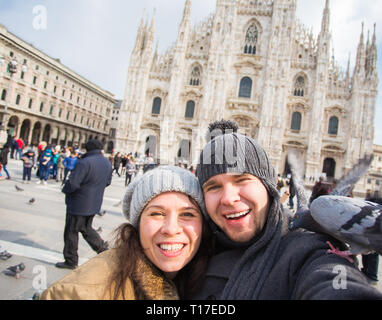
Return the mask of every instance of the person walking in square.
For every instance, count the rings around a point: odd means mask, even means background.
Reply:
[[[75,150],[71,150],[70,152],[70,156],[66,157],[63,161],[64,171],[64,176],[63,180],[62,185],[64,185],[67,179],[68,174],[74,170],[78,161],[78,159],[77,154]]]
[[[125,185],[125,187],[129,185],[135,172],[135,165],[131,156],[129,157],[128,158],[126,168]]]
[[[33,150],[31,149],[25,153],[23,154],[21,159],[23,162],[23,182],[24,184],[27,180],[29,184],[30,180],[31,182],[31,176],[32,168],[34,167],[35,163],[35,154]]]
[[[121,176],[119,172],[119,168],[121,164],[122,158],[121,160],[120,152],[117,152],[117,153],[114,158],[114,166],[113,173],[115,170],[119,178]]]
[[[49,177],[50,171],[53,166],[53,153],[52,149],[50,145],[48,145],[42,153],[40,158],[39,161],[39,175],[40,179],[37,183],[39,185],[42,181],[45,186],[47,183],[47,181]]]
[[[11,137],[9,148],[10,148],[10,158],[12,159],[16,159],[16,155],[18,154],[18,144],[15,138],[16,137]]]
[[[0,153],[0,164],[2,165],[2,169],[3,169],[7,176],[6,180],[7,179],[10,180],[11,178],[6,166],[7,166],[8,162],[8,157],[10,145],[9,143],[6,143],[3,147]]]
[[[66,217],[64,233],[64,246],[63,253],[65,261],[56,263],[56,268],[75,269],[78,265],[78,233],[80,232],[86,241],[95,252],[100,253],[108,249],[108,245],[92,227],[92,222],[95,215],[100,212],[105,188],[111,184],[112,176],[112,168],[108,160],[103,156],[102,151],[103,147],[100,141],[93,139],[87,142],[85,146],[87,153],[83,155],[63,187],[62,192],[65,193],[66,213]]]
[[[16,140],[16,142],[18,146],[17,152],[16,155],[18,155],[18,159],[21,160],[23,152],[23,150],[25,146],[24,142],[20,136],[19,139]]]
[[[58,159],[57,160],[57,167],[56,182],[63,181],[64,174],[64,170],[65,168],[63,164],[64,159],[66,158],[66,154],[64,149],[61,149],[59,155]]]

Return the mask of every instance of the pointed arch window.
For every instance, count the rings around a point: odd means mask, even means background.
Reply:
[[[239,97],[247,98],[251,98],[252,84],[252,82],[251,78],[247,77],[243,77],[240,82]]]
[[[152,108],[152,114],[157,115],[161,114],[160,113],[162,100],[160,99],[162,98],[157,97],[155,99],[154,97]]]
[[[251,54],[255,55],[257,50],[258,33],[258,29],[256,25],[254,24],[253,24],[248,28],[245,39],[244,52],[246,54]]]
[[[21,96],[18,94],[16,98],[16,103],[15,101],[16,105],[19,105],[20,104]]]
[[[336,116],[332,116],[329,120],[329,123],[328,134],[333,135],[337,135],[338,133],[339,120],[338,119]]]
[[[192,70],[189,84],[193,86],[197,86],[201,85],[201,71],[199,67],[197,66],[195,66]]]
[[[195,102],[191,100],[187,102],[186,107],[185,118],[187,118],[192,119],[194,116],[195,106]]]
[[[8,90],[4,89],[3,88],[1,96],[1,100],[5,101],[4,100],[6,99],[7,91]]]
[[[305,84],[305,80],[303,76],[299,76],[296,80],[295,82],[294,89],[294,96],[298,96],[303,97],[306,93]]]
[[[300,112],[295,112],[292,114],[291,129],[291,130],[300,131],[301,129],[301,121],[302,117]]]

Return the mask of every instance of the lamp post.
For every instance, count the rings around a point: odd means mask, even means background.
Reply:
[[[0,127],[0,143],[5,143],[7,140],[7,135],[8,135],[6,127],[8,103],[11,90],[13,76],[17,71],[18,64],[17,60],[14,58],[12,60],[8,62],[7,68],[7,72],[9,72],[10,76],[7,93],[6,92],[5,105],[4,110]],[[6,62],[5,58],[1,56],[0,59],[0,66],[4,65]],[[22,70],[24,73],[27,69],[25,62],[22,66]]]

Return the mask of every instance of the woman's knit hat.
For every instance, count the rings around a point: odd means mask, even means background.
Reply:
[[[160,166],[147,172],[143,175],[134,179],[129,185],[125,193],[122,203],[123,214],[136,229],[138,227],[139,219],[142,212],[146,205],[155,197],[165,192],[180,192],[190,196],[197,202],[204,216],[206,215],[202,190],[196,177],[188,170],[174,166]]]

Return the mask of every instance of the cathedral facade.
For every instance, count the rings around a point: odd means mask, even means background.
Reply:
[[[354,70],[350,72],[350,57],[347,70],[341,70],[331,52],[330,11],[329,0],[326,0],[320,32],[317,37],[296,19],[297,0],[217,0],[215,12],[194,28],[190,27],[191,0],[187,0],[174,44],[165,52],[159,55],[154,46],[154,17],[151,22],[142,20],[130,60],[124,99],[120,111],[115,150],[125,150],[142,154],[149,152],[161,163],[173,164],[181,161],[196,165],[199,154],[206,142],[205,138],[208,124],[216,120],[229,119],[237,122],[242,132],[258,141],[267,152],[278,173],[287,173],[286,156],[289,149],[297,150],[304,166],[303,170],[308,184],[322,173],[329,177],[339,178],[360,158],[373,152],[374,124],[378,80],[377,69],[377,52],[375,30],[371,37],[366,36],[362,26],[356,57]],[[359,184],[359,189],[365,189],[364,181]]]

